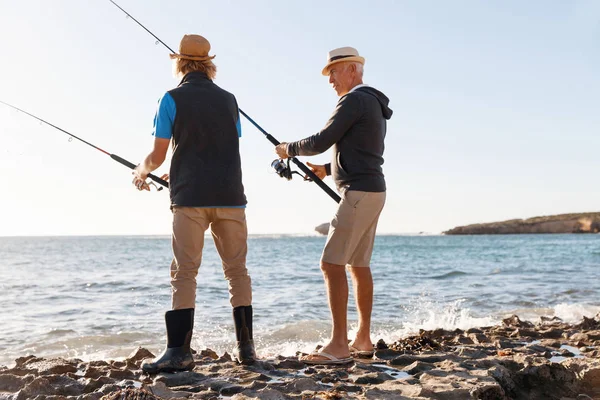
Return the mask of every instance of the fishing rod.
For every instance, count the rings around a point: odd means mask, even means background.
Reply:
[[[291,170],[289,166],[289,160],[291,160],[301,171],[305,173],[305,180],[313,181],[331,197],[335,201],[338,203],[342,200],[339,195],[319,178],[316,174],[303,163],[295,157],[291,157],[288,161],[287,167],[281,160],[274,160],[271,165],[281,177],[291,180],[292,174],[297,172]],[[177,53],[129,13],[120,6],[114,0],[108,0],[137,24],[153,37],[156,39],[155,44],[161,44],[173,54]],[[267,132],[247,114],[243,110],[239,109],[240,113],[253,125],[262,133],[265,135],[266,139],[276,146],[280,144],[280,142]]]
[[[128,161],[117,155],[112,154],[77,136],[63,129],[28,112],[24,110],[3,101],[0,101],[0,103],[29,116],[64,133],[70,136],[70,140],[74,138],[91,147],[109,156],[114,160],[127,167],[131,169],[135,169],[136,165]],[[152,174],[149,174],[148,177],[157,183],[163,186],[168,188],[169,186],[168,182]],[[158,192],[163,189],[162,187],[157,187]]]

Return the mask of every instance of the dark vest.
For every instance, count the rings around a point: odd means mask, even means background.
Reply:
[[[170,170],[170,188],[171,204],[175,206],[196,207],[221,207],[244,206],[246,202],[242,180],[241,163],[239,151],[239,138],[236,126],[239,116],[239,111],[234,95],[220,88],[207,78],[206,74],[201,72],[192,72],[185,76],[178,87],[169,92],[176,104],[176,114],[173,129],[173,152]]]

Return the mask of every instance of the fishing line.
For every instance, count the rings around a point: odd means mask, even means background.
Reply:
[[[85,144],[99,151],[108,156],[114,160],[127,167],[131,169],[135,169],[136,165],[124,159],[117,155],[109,153],[109,152],[77,136],[53,124],[26,111],[10,104],[0,100],[0,103],[22,113],[23,113],[39,121],[40,125],[45,124],[68,135],[69,137],[68,141],[71,142],[74,138]],[[169,186],[168,182],[152,174],[148,174],[148,178],[161,185],[168,188]],[[157,187],[157,190],[162,190],[162,187]]]
[[[309,168],[303,163],[295,157],[291,157],[290,160],[307,176],[306,180],[314,182],[323,190],[335,201],[339,203],[341,200],[340,196],[326,184]],[[156,44],[160,43],[172,53],[175,54],[177,53],[172,49],[153,33],[129,13],[112,0],[108,0],[121,11],[126,14],[127,18],[132,20],[154,38],[156,39],[155,45]],[[276,146],[280,144],[280,142],[267,132],[247,114],[243,110],[239,109],[240,113],[266,137],[266,139]],[[276,159],[271,165],[275,164]]]

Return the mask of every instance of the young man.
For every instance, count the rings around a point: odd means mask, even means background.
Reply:
[[[373,283],[370,268],[370,263],[378,220],[385,202],[386,186],[382,170],[386,122],[392,115],[388,98],[379,91],[362,83],[364,60],[354,48],[342,47],[330,52],[322,74],[329,77],[329,81],[340,98],[335,111],[322,131],[301,141],[280,144],[275,149],[280,158],[317,155],[324,152],[333,146],[333,160],[331,164],[323,165],[308,164],[320,179],[331,174],[343,198],[331,223],[321,261],[333,323],[331,340],[319,351],[301,359],[308,364],[343,364],[352,360],[351,354],[373,356],[373,346],[370,336],[370,325],[373,297]],[[348,285],[345,266],[349,267],[354,287],[359,317],[359,326],[357,335],[348,347],[347,326]]]
[[[225,277],[228,282],[237,340],[234,356],[241,363],[250,364],[256,359],[252,337],[252,298],[251,279],[246,269],[247,231],[245,212],[246,198],[244,192],[239,151],[239,138],[241,131],[238,106],[234,95],[213,84],[217,68],[209,55],[210,44],[203,36],[186,34],[181,41],[178,54],[171,54],[176,75],[182,77],[181,83],[174,89],[167,92],[160,100],[154,123],[154,149],[134,171],[133,184],[140,190],[147,190],[146,177],[164,162],[168,148],[171,143],[173,151],[169,175],[171,206],[173,217],[172,246],[174,257],[171,266],[172,310],[166,313],[167,345],[163,354],[153,361],[145,361],[141,368],[148,373],[168,372],[193,369],[194,363],[190,348],[194,319],[196,280],[202,256],[205,231],[210,227],[216,247],[222,260]]]

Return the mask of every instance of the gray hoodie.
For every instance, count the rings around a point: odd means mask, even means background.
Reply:
[[[393,112],[388,106],[389,100],[383,93],[371,87],[363,86],[341,97],[333,114],[324,128],[317,134],[296,142],[288,143],[287,150],[289,157],[318,155],[333,146],[333,155],[331,164],[326,165],[327,173],[332,175],[339,192],[354,190],[372,192],[382,192],[386,190],[385,180],[382,170],[384,147],[384,141],[386,134],[386,123],[391,117]]]

